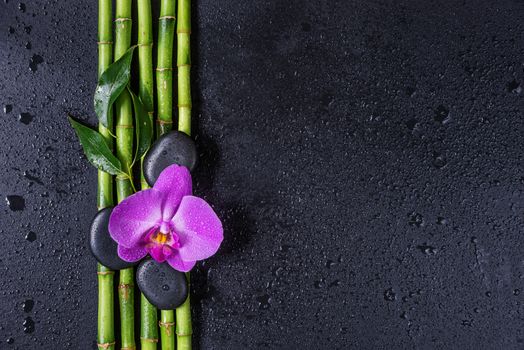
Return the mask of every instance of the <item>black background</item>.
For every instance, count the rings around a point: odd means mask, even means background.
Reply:
[[[412,0],[288,1],[195,0],[193,42],[195,119],[194,128],[202,161],[195,175],[196,192],[213,204],[225,224],[225,241],[218,255],[199,265],[192,275],[196,349],[524,349],[524,266],[522,237],[524,174],[523,169],[524,127],[522,111],[524,1],[518,0]],[[96,0],[26,1],[3,0],[0,4],[0,102],[5,108],[0,113],[0,219],[0,349],[94,349],[96,333],[96,265],[86,246],[86,233],[95,211],[96,173],[82,155],[79,144],[65,117],[67,112],[95,124],[91,98],[96,82]],[[3,198],[13,195],[23,196],[26,208],[13,212]],[[24,318],[34,320],[34,332],[24,333]],[[22,304],[29,299],[36,304],[26,313]],[[37,235],[33,243],[24,238],[30,231]]]

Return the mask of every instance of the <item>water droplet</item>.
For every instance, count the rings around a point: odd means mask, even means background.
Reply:
[[[31,42],[28,42],[25,44],[25,48],[29,50],[32,48]]]
[[[445,124],[451,121],[450,113],[448,109],[442,105],[439,105],[435,111],[435,113],[434,120],[442,124]]]
[[[520,294],[520,290],[518,289],[514,289],[513,294],[514,296],[518,296]]]
[[[26,234],[25,239],[30,242],[34,242],[37,238],[37,236],[35,232],[31,231]]]
[[[507,88],[508,92],[515,94],[519,94],[522,92],[522,88],[519,83],[515,80],[514,80],[507,84]]]
[[[7,344],[13,344],[15,342],[14,338],[10,337],[6,339]]]
[[[26,5],[23,3],[19,3],[18,8],[22,13],[25,13],[26,11]]]
[[[162,289],[165,291],[169,291],[170,289],[169,285],[165,284],[162,286]]]
[[[27,34],[30,34],[32,30],[32,26],[25,26],[24,29]]]
[[[41,55],[33,55],[32,57],[29,66],[31,71],[34,72],[36,72],[38,68],[38,65],[44,62],[43,57],[39,56]]]
[[[437,253],[437,249],[435,247],[425,244],[424,245],[420,245],[416,247],[424,253],[424,254],[429,255],[434,255]]]
[[[7,114],[11,112],[12,110],[12,105],[8,104],[4,105],[4,113]]]
[[[434,153],[433,165],[438,169],[440,169],[446,166],[447,165],[447,161],[443,154],[438,153]]]
[[[20,113],[19,118],[18,118],[20,122],[26,125],[30,124],[32,122],[33,118],[33,116],[29,113]]]
[[[410,119],[405,123],[407,127],[410,131],[412,131],[416,129],[418,125],[418,121],[415,119]]]
[[[10,34],[14,34],[15,32],[15,28],[14,28],[10,26],[8,29],[8,31]]]
[[[396,294],[393,290],[392,288],[389,288],[384,291],[384,299],[387,301],[395,301],[396,299]]]
[[[32,318],[31,317],[27,317],[24,321],[22,325],[23,325],[25,334],[26,333],[33,333],[35,329],[35,324]]]
[[[409,219],[408,223],[412,226],[420,227],[424,226],[424,219],[422,215],[418,213],[414,212],[412,212],[412,213],[408,215]]]
[[[31,312],[34,306],[34,301],[30,299],[26,300],[22,303],[22,305],[23,311],[27,313]]]
[[[472,237],[471,238],[471,243],[476,244],[478,241],[478,239],[474,236]]]
[[[20,211],[24,209],[25,209],[25,200],[22,196],[14,195],[10,195],[6,197],[6,201],[9,207],[12,211]]]
[[[448,221],[446,218],[442,217],[438,216],[440,217],[437,217],[437,224],[440,225],[445,225],[449,222]]]
[[[256,298],[259,304],[259,309],[264,310],[269,309],[271,300],[270,296],[266,294],[263,295]]]

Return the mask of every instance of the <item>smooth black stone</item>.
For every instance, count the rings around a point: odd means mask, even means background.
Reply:
[[[152,146],[145,157],[143,166],[144,176],[149,185],[153,186],[162,171],[167,167],[173,164],[177,164],[188,167],[192,171],[196,165],[198,157],[196,146],[193,140],[183,132],[175,131],[171,131],[158,139]]]
[[[92,222],[90,230],[89,243],[90,249],[95,259],[103,265],[114,270],[118,270],[130,267],[136,265],[137,262],[133,263],[127,262],[120,258],[117,253],[117,244],[111,237],[108,230],[109,219],[113,208],[109,207],[101,210],[96,214]]]
[[[136,274],[136,278],[138,286],[150,303],[162,310],[169,310],[174,309],[182,304],[186,300],[188,293],[188,289],[187,280],[185,274],[174,269],[167,263],[159,263],[151,259],[142,261],[137,269]]]

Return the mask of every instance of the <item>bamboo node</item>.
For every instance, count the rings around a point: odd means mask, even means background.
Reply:
[[[125,17],[120,17],[122,18],[117,18],[113,21],[117,22],[121,22],[130,21],[133,19]]]
[[[101,349],[106,350],[110,348],[110,347],[115,345],[116,344],[113,340],[113,342],[105,343],[97,343],[98,348]]]
[[[191,30],[189,29],[177,29],[177,34],[191,34]]]
[[[129,299],[130,292],[133,288],[134,286],[135,285],[131,284],[122,283],[118,285],[119,292],[120,291],[122,291],[122,298],[125,300]]]
[[[172,332],[172,328],[175,326],[175,322],[165,322],[159,321],[159,327],[163,327],[166,328],[166,332],[167,336],[171,336]]]
[[[97,44],[100,45],[111,45],[115,42],[111,41],[98,41]]]
[[[131,346],[129,347],[121,347],[121,350],[136,350],[136,346]]]
[[[152,41],[151,43],[141,43],[137,44],[138,47],[153,46],[153,45]]]
[[[125,175],[119,175],[115,176],[115,179],[120,181],[129,180],[129,177],[128,176],[124,174]]]
[[[148,113],[147,111],[148,115],[154,115],[154,111],[148,111]]]
[[[134,127],[135,126],[131,125],[119,124],[120,125],[116,125],[116,128],[130,129]]]
[[[173,121],[168,121],[157,119],[157,121],[156,122],[161,125],[169,124],[173,124]]]
[[[181,108],[186,108],[191,109],[192,107],[192,105],[190,104],[178,104],[178,107]]]
[[[174,69],[171,67],[166,67],[164,68],[156,68],[156,71],[160,71],[158,72],[165,71],[171,71]]]
[[[177,18],[174,16],[163,16],[159,17],[159,20],[174,20]]]
[[[191,64],[190,63],[187,63],[183,64],[177,64],[177,67],[191,67]]]
[[[113,275],[114,273],[114,271],[97,271],[97,275]]]
[[[155,338],[149,338],[141,337],[140,339],[145,342],[154,343],[158,343],[159,339]]]
[[[187,333],[183,332],[181,332],[179,333],[178,331],[176,332],[177,336],[192,336],[192,332]]]

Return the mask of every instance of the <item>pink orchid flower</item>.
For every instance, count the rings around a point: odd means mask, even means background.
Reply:
[[[143,258],[148,254],[155,260],[159,262],[167,261],[171,267],[179,271],[186,272],[192,269],[196,261],[206,259],[216,253],[223,239],[223,228],[220,220],[207,202],[200,198],[192,196],[192,183],[188,168],[174,164],[168,167],[161,173],[153,188],[138,192],[127,198],[114,208],[109,221],[109,231],[111,236],[118,244],[118,255],[125,261],[134,262]]]

